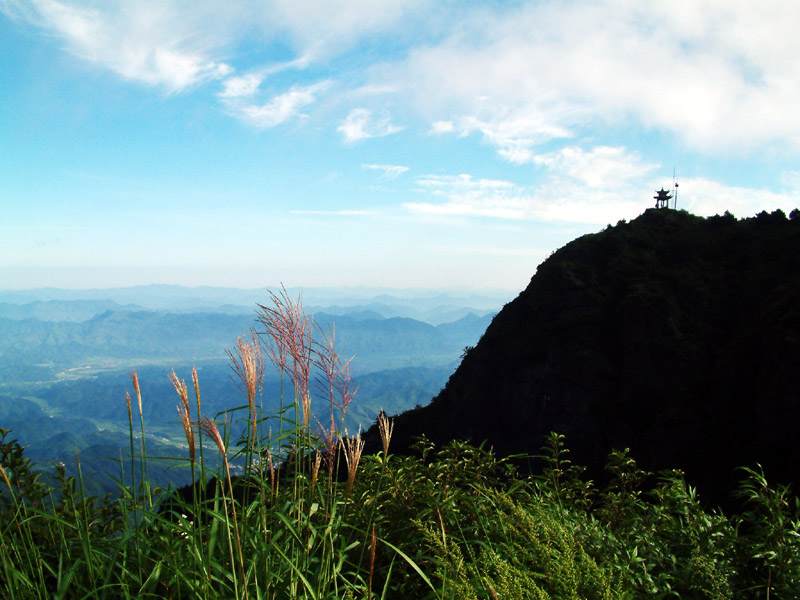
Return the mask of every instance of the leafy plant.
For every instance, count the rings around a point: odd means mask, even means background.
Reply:
[[[729,516],[705,509],[679,470],[655,474],[642,471],[626,450],[608,456],[609,484],[600,491],[570,459],[563,435],[550,434],[542,451],[543,469],[532,476],[519,471],[513,459],[500,459],[488,448],[457,441],[439,448],[422,436],[409,456],[391,455],[392,422],[383,412],[378,417],[382,451],[363,456],[360,435],[348,436],[343,429],[345,412],[355,396],[347,364],[336,354],[333,331],[320,331],[284,293],[262,310],[262,331],[240,339],[230,356],[246,402],[212,417],[203,412],[197,371],[192,373],[196,410],[189,399],[189,387],[173,372],[169,377],[179,397],[177,410],[190,453],[182,460],[148,456],[139,378],[132,376],[138,419],[127,396],[131,454],[118,465],[117,494],[98,498],[87,493],[78,455],[75,474],[56,464],[48,484],[7,430],[0,430],[0,596],[11,598],[543,598],[797,598],[800,587],[800,504],[787,487],[770,487],[761,471],[748,469],[740,491],[744,512]],[[266,356],[287,380],[287,397],[277,414],[264,413],[260,382]],[[150,462],[165,461],[190,468],[194,483],[179,491],[151,485]]]

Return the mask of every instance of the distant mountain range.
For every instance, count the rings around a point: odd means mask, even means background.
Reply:
[[[73,321],[85,320],[106,311],[132,310],[165,311],[174,313],[201,312],[251,314],[258,303],[267,303],[269,298],[267,289],[246,289],[211,287],[189,287],[174,285],[150,285],[120,288],[76,290],[53,288],[44,288],[29,290],[0,290],[0,318],[18,319],[31,318],[52,321],[68,320]],[[488,290],[484,291],[446,292],[434,290],[388,290],[376,288],[290,288],[286,290],[290,297],[301,298],[308,313],[325,312],[338,315],[367,310],[371,310],[385,317],[407,317],[425,321],[435,325],[459,319],[469,313],[484,314],[498,309],[514,295],[509,292]]]
[[[628,448],[646,470],[681,468],[705,498],[722,499],[737,479],[736,467],[762,465],[773,482],[800,484],[800,210],[789,217],[779,211],[742,220],[727,215],[703,219],[681,211],[651,209],[635,220],[575,240],[543,262],[527,288],[496,316],[475,348],[469,351],[440,394],[428,405],[397,415],[392,448],[400,451],[422,432],[438,444],[457,437],[487,442],[502,454],[537,454],[549,431],[565,434],[573,462],[588,466],[591,477],[602,479],[605,457],[610,450]],[[379,448],[374,427],[368,434],[371,450]]]
[[[236,338],[257,325],[254,310],[248,315],[216,313],[190,313],[182,314],[123,310],[104,312],[84,321],[44,321],[36,319],[0,319],[0,383],[10,380],[17,365],[52,365],[57,369],[126,360],[131,364],[156,359],[183,362],[226,357],[226,350],[234,345]],[[335,325],[338,349],[343,355],[359,357],[353,364],[354,371],[361,373],[405,366],[440,366],[453,363],[465,346],[475,343],[490,321],[494,313],[480,316],[470,313],[454,322],[435,326],[413,319],[396,317],[386,318],[376,313],[359,311],[352,316],[318,313],[313,317],[321,327]]]
[[[0,428],[12,429],[12,435],[29,446],[29,456],[44,465],[52,461],[70,463],[79,449],[84,470],[115,476],[114,457],[127,454],[128,428],[125,392],[132,392],[129,371],[137,369],[142,384],[144,413],[150,434],[164,455],[180,454],[181,432],[175,409],[177,396],[166,376],[172,367],[187,380],[193,365],[199,368],[204,411],[211,415],[240,405],[243,400],[232,378],[227,352],[252,327],[259,328],[256,318],[256,302],[269,304],[267,291],[149,286],[117,290],[40,290],[0,293]],[[467,347],[475,344],[505,300],[492,296],[401,293],[371,297],[328,290],[307,294],[317,300],[335,299],[336,305],[305,305],[318,327],[335,331],[337,349],[345,359],[352,357],[353,388],[360,389],[350,408],[346,425],[351,431],[370,425],[381,408],[393,412],[428,403],[441,389]],[[277,411],[281,387],[274,369],[268,369],[262,399],[266,412]],[[179,482],[186,474],[173,469],[157,475],[158,483]],[[110,479],[94,483],[97,492],[108,488]]]

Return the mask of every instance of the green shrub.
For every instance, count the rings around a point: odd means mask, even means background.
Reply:
[[[391,424],[384,414],[379,416],[385,451],[361,458],[362,441],[340,430],[351,394],[348,373],[329,342],[313,343],[299,307],[283,295],[263,314],[264,334],[276,343],[266,351],[288,380],[289,397],[278,415],[263,415],[259,400],[262,349],[256,336],[239,343],[232,357],[248,403],[211,419],[202,414],[198,379],[193,372],[198,417],[192,420],[187,385],[175,375],[170,376],[180,397],[179,414],[191,450],[189,460],[196,482],[181,494],[151,486],[141,409],[137,429],[129,397],[130,451],[117,480],[118,495],[96,498],[85,493],[79,458],[75,475],[56,464],[50,490],[19,444],[0,429],[0,596],[10,598],[482,598],[601,599],[624,598],[799,598],[800,582],[800,504],[787,487],[770,487],[762,472],[748,469],[740,493],[744,511],[730,516],[706,510],[679,471],[648,474],[623,450],[608,458],[609,484],[599,491],[584,476],[584,468],[571,464],[563,436],[551,434],[543,449],[544,468],[533,477],[518,472],[512,459],[501,459],[485,448],[456,441],[438,449],[423,436],[411,457],[390,454]],[[310,384],[315,368],[321,377],[322,409],[311,403]],[[232,424],[243,414],[240,440],[230,443]],[[141,390],[134,376],[135,397],[141,408]]]

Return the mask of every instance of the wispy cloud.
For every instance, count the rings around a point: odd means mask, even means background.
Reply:
[[[394,179],[409,170],[409,167],[397,165],[373,164],[362,164],[362,168],[365,169],[379,171],[384,179]]]
[[[695,214],[707,216],[724,213],[728,211],[740,218],[753,216],[765,208],[770,206],[770,211],[780,208],[788,215],[794,208],[800,207],[800,189],[778,193],[765,189],[757,189],[726,185],[722,183],[698,177],[681,179],[679,189],[678,208],[686,209]]]
[[[299,70],[314,65],[342,83],[343,91],[370,90],[375,104],[364,102],[337,125],[346,143],[400,131],[381,110],[386,95],[425,122],[424,128],[437,134],[479,135],[510,163],[530,163],[547,141],[580,138],[588,128],[631,126],[668,133],[697,150],[713,155],[750,152],[767,147],[800,150],[800,111],[795,110],[800,91],[800,64],[796,28],[800,18],[800,4],[791,0],[772,0],[761,3],[683,0],[632,2],[609,0],[568,2],[460,3],[446,5],[426,0],[314,0],[302,3],[280,0],[258,4],[243,0],[193,5],[180,0],[86,0],[2,0],[0,11],[48,31],[73,55],[124,77],[176,93],[206,81],[227,77],[220,98],[242,98],[257,93],[264,74],[233,75],[237,48],[257,38],[265,47],[273,43],[299,72],[273,91],[277,100],[298,102],[289,88],[308,85]],[[364,42],[396,32],[394,53],[337,62]],[[249,118],[255,123],[276,121],[276,106],[250,104],[246,113],[268,114]]]
[[[196,4],[178,0],[161,0],[155,3],[146,0],[1,0],[0,10],[15,20],[26,21],[51,33],[75,56],[115,72],[124,78],[163,87],[170,92],[178,92],[201,81],[231,74],[232,68],[220,57],[232,55],[230,50],[254,33],[265,42],[278,41],[295,54],[296,62],[326,61],[358,44],[363,38],[383,33],[399,26],[408,18],[417,18],[416,13],[427,2],[398,0],[388,0],[378,3],[365,0],[312,0],[302,3],[281,0],[259,3],[242,0]]]
[[[542,142],[572,136],[588,127],[635,126],[668,132],[697,150],[713,154],[745,153],[777,143],[790,150],[800,150],[800,112],[794,108],[800,92],[800,63],[796,60],[799,50],[795,28],[800,19],[800,3],[778,0],[762,6],[754,3],[681,0],[670,2],[606,2],[526,3],[461,12],[456,26],[440,41],[412,49],[406,58],[372,71],[371,85],[405,82],[406,102],[431,119],[433,132],[461,135],[480,134],[506,158],[515,163],[529,162]]]
[[[502,113],[489,115],[486,119],[482,115],[464,116],[448,121],[437,121],[431,126],[430,133],[437,134],[455,133],[461,136],[466,136],[476,132],[480,133],[487,142],[496,147],[499,154],[511,162],[517,164],[532,162],[536,147],[552,140],[571,137],[575,134],[565,127],[556,124],[557,118],[549,118],[546,114],[524,111],[519,114],[510,115],[508,110]]]
[[[654,187],[671,184],[671,174],[659,173],[660,165],[645,162],[637,153],[621,147],[598,147],[587,150],[574,146],[533,157],[533,162],[544,168],[541,178],[531,185],[523,186],[504,180],[478,179],[466,174],[455,176],[425,176],[417,179],[420,191],[430,196],[432,200],[403,204],[404,208],[414,214],[444,218],[464,217],[549,222],[557,221],[600,225],[636,217],[653,204]],[[752,215],[766,207],[780,208],[787,212],[800,205],[800,188],[782,192],[726,185],[720,182],[695,177],[680,179],[678,207],[702,216],[721,214],[727,210],[740,217]]]
[[[352,143],[364,139],[379,137],[393,134],[402,130],[404,128],[392,124],[389,115],[384,113],[376,117],[371,110],[364,108],[357,108],[350,111],[346,118],[337,129],[342,135],[346,143]]]
[[[231,76],[224,80],[223,85],[223,91],[219,93],[220,98],[228,99],[246,97],[254,95],[258,90],[263,78],[263,74],[253,73],[240,76]]]
[[[526,206],[528,201],[522,188],[508,181],[485,179],[475,179],[467,173],[455,176],[428,175],[417,179],[417,183],[423,190],[445,201],[440,203],[420,202],[403,204],[405,208],[413,213],[432,216],[489,217],[507,219],[524,219],[527,213]]]
[[[660,165],[643,162],[639,154],[620,147],[599,146],[587,151],[576,145],[553,152],[530,157],[533,163],[547,167],[548,171],[573,179],[590,188],[601,189],[609,187],[618,189],[633,181],[640,181],[655,171]]]
[[[507,181],[474,179],[467,174],[454,177],[441,177],[420,181],[423,188],[435,197],[442,198],[442,202],[420,202],[404,204],[404,208],[417,215],[450,219],[455,217],[466,218],[486,218],[521,221],[566,222],[603,225],[624,218],[633,218],[650,206],[648,186],[644,185],[637,190],[596,189],[569,178],[552,175],[536,186],[524,187]]]
[[[225,62],[212,58],[223,42],[207,27],[210,23],[204,22],[202,9],[191,15],[168,3],[151,4],[133,0],[123,3],[96,4],[92,7],[53,0],[33,0],[30,4],[7,0],[2,7],[6,13],[33,23],[61,39],[67,51],[79,58],[108,69],[127,79],[162,87],[169,92],[178,92],[201,81],[219,78],[231,73],[232,68]]]
[[[537,182],[524,186],[506,180],[476,179],[466,174],[455,176],[426,176],[416,180],[421,189],[440,201],[409,203],[404,205],[407,210],[417,214],[445,217],[488,217],[498,219],[542,221],[548,222],[557,221],[600,224],[636,216],[649,206],[653,176],[659,165],[645,163],[638,154],[621,147],[606,147],[602,146],[587,150],[577,147],[568,147],[555,152],[531,157],[531,161],[541,165],[545,171]]]
[[[290,0],[279,0],[263,4],[267,6],[254,24],[263,30],[276,29],[291,39],[292,45],[312,61],[325,61],[354,47],[360,42],[374,36],[384,35],[390,31],[396,31],[409,21],[418,22],[434,3],[429,0],[382,0],[378,2],[371,0],[308,0],[301,2]]]
[[[307,210],[297,209],[289,211],[290,214],[309,215],[343,216],[364,216],[377,214],[376,211],[366,210],[347,209],[339,210]]]
[[[251,97],[257,87],[251,79],[233,85],[232,89],[227,88],[219,95],[232,115],[257,128],[267,128],[275,126],[294,118],[305,117],[301,110],[315,102],[318,94],[327,87],[327,81],[308,86],[292,88],[290,91],[276,95],[264,104],[253,103]],[[254,91],[249,91],[252,86]]]

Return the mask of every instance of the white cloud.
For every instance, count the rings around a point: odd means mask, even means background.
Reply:
[[[452,133],[456,131],[455,124],[451,121],[437,121],[433,123],[431,128],[430,133],[435,134],[439,134]]]
[[[488,187],[485,180],[473,180],[467,175],[460,175],[457,181],[438,181],[439,189],[431,190],[435,195],[445,198],[444,202],[427,202],[407,203],[402,206],[412,213],[425,216],[486,218],[548,222],[566,222],[603,225],[623,218],[633,218],[650,206],[649,192],[643,189],[636,192],[621,193],[615,190],[597,190],[573,181],[554,178],[535,188],[526,188],[509,182],[493,181]]]
[[[520,187],[508,181],[485,179],[473,179],[470,175],[463,174],[456,176],[428,175],[417,179],[417,183],[424,191],[444,200],[440,203],[427,202],[405,203],[403,207],[413,213],[432,216],[453,216],[488,217],[506,219],[524,219],[527,215],[527,207],[528,199]]]
[[[274,44],[295,68],[315,66],[331,70],[331,77],[373,99],[352,112],[339,128],[348,142],[398,131],[387,119],[372,117],[385,96],[422,117],[436,134],[478,135],[515,165],[532,161],[545,141],[580,138],[589,126],[599,129],[623,126],[668,132],[694,149],[711,154],[748,153],[766,148],[800,150],[800,111],[795,110],[800,91],[800,37],[796,35],[800,6],[795,0],[734,1],[726,0],[575,0],[571,2],[438,3],[427,0],[333,0],[193,3],[186,0],[1,0],[0,11],[34,24],[56,37],[71,54],[129,79],[177,92],[206,81],[231,75],[236,47]],[[227,78],[220,98],[241,98],[256,94],[268,64],[259,73]],[[358,50],[379,40],[373,55]],[[287,87],[306,83],[299,74]]]
[[[127,79],[165,88],[168,92],[178,92],[202,81],[228,75],[233,69],[219,57],[231,55],[229,50],[251,36],[266,41],[279,40],[298,56],[299,62],[326,61],[358,44],[363,38],[384,33],[397,27],[409,19],[416,19],[418,10],[424,7],[426,1],[387,0],[377,3],[370,0],[312,0],[301,3],[289,0],[254,3],[247,0],[201,3],[177,0],[4,0],[0,4],[0,10],[15,19],[29,22],[55,35],[70,53],[84,60],[110,70]]]
[[[621,147],[599,146],[588,152],[577,146],[572,146],[553,152],[532,157],[532,162],[547,167],[548,170],[573,179],[588,187],[599,189],[609,187],[618,189],[632,180],[640,180],[654,171],[660,165],[644,163],[638,153],[628,151]]]
[[[380,171],[384,179],[394,179],[409,170],[407,166],[379,164],[362,164],[362,168],[372,170]]]
[[[800,3],[788,0],[760,3],[688,0],[628,2],[623,0],[579,1],[564,3],[516,3],[505,7],[479,8],[456,15],[457,23],[441,41],[412,49],[404,60],[372,69],[370,85],[404,82],[409,103],[433,123],[432,132],[464,135],[479,133],[506,158],[514,163],[529,162],[541,142],[572,136],[588,127],[631,126],[669,132],[695,149],[714,154],[745,153],[777,144],[795,151],[800,149],[800,113],[795,107],[800,88],[800,38],[795,34],[800,18]]]
[[[262,27],[268,28],[277,26],[292,38],[295,45],[315,59],[322,60],[351,48],[364,38],[398,30],[399,26],[411,20],[419,21],[427,6],[433,4],[428,0],[382,0],[378,2],[371,0],[307,0],[301,3],[294,0],[277,0],[267,5],[259,22]]]
[[[223,98],[237,98],[245,96],[250,96],[256,93],[263,79],[259,74],[252,73],[241,76],[235,76],[229,77],[223,82],[224,90],[218,95]]]
[[[461,217],[553,222],[566,222],[601,225],[634,218],[653,205],[654,188],[671,185],[671,174],[658,174],[659,166],[643,161],[639,155],[624,148],[599,146],[590,150],[572,147],[534,157],[534,161],[544,169],[541,178],[532,185],[524,186],[505,180],[478,179],[466,174],[455,176],[430,175],[416,179],[421,192],[430,196],[431,200],[403,204],[413,214],[446,218]],[[779,208],[788,213],[800,205],[800,189],[778,193],[769,190],[732,186],[719,182],[696,177],[680,179],[678,207],[702,216],[709,216],[729,211],[739,217],[751,216],[763,210],[772,211]]]
[[[7,13],[31,22],[52,33],[63,41],[66,50],[77,57],[115,72],[123,78],[165,88],[169,92],[177,92],[205,80],[223,77],[233,70],[224,62],[212,58],[223,42],[210,26],[213,22],[203,10],[182,11],[180,6],[165,2],[155,4],[133,0],[123,3],[77,3],[59,2],[55,0],[34,0],[29,4],[10,1],[5,3],[4,8]]]
[[[392,124],[389,116],[385,114],[377,117],[374,116],[371,110],[364,108],[357,108],[350,111],[346,118],[337,129],[343,136],[346,143],[350,143],[365,139],[384,136],[396,133],[404,128]]]
[[[685,209],[697,215],[706,216],[721,214],[728,211],[740,218],[753,216],[764,210],[771,212],[777,209],[783,210],[787,215],[795,208],[800,207],[800,190],[777,193],[766,189],[755,189],[736,186],[729,186],[722,183],[701,178],[688,178],[680,180],[679,191],[677,202],[679,209]]]
[[[317,94],[327,87],[327,81],[304,87],[296,87],[287,92],[275,96],[269,101],[263,104],[256,104],[249,101],[243,101],[241,97],[247,97],[253,94],[231,94],[227,96],[221,95],[231,113],[250,125],[260,128],[269,128],[280,124],[291,119],[306,116],[300,111],[305,107],[315,102]]]
[[[636,216],[649,207],[653,173],[659,166],[643,162],[639,155],[624,148],[600,146],[587,151],[579,147],[570,147],[551,153],[535,156],[531,160],[544,168],[543,177],[533,185],[524,186],[505,180],[476,179],[466,174],[455,176],[430,175],[418,178],[417,182],[423,192],[431,195],[437,201],[406,203],[403,207],[416,214],[444,217],[488,217],[500,219],[542,221],[561,221],[582,223],[603,224]]]
[[[528,113],[519,115],[499,114],[490,115],[485,121],[481,116],[460,117],[454,121],[436,121],[430,131],[435,134],[458,133],[461,137],[479,131],[485,140],[497,148],[499,154],[514,164],[520,164],[531,162],[535,156],[534,147],[557,138],[567,138],[573,135],[568,129],[551,123],[545,115]]]

